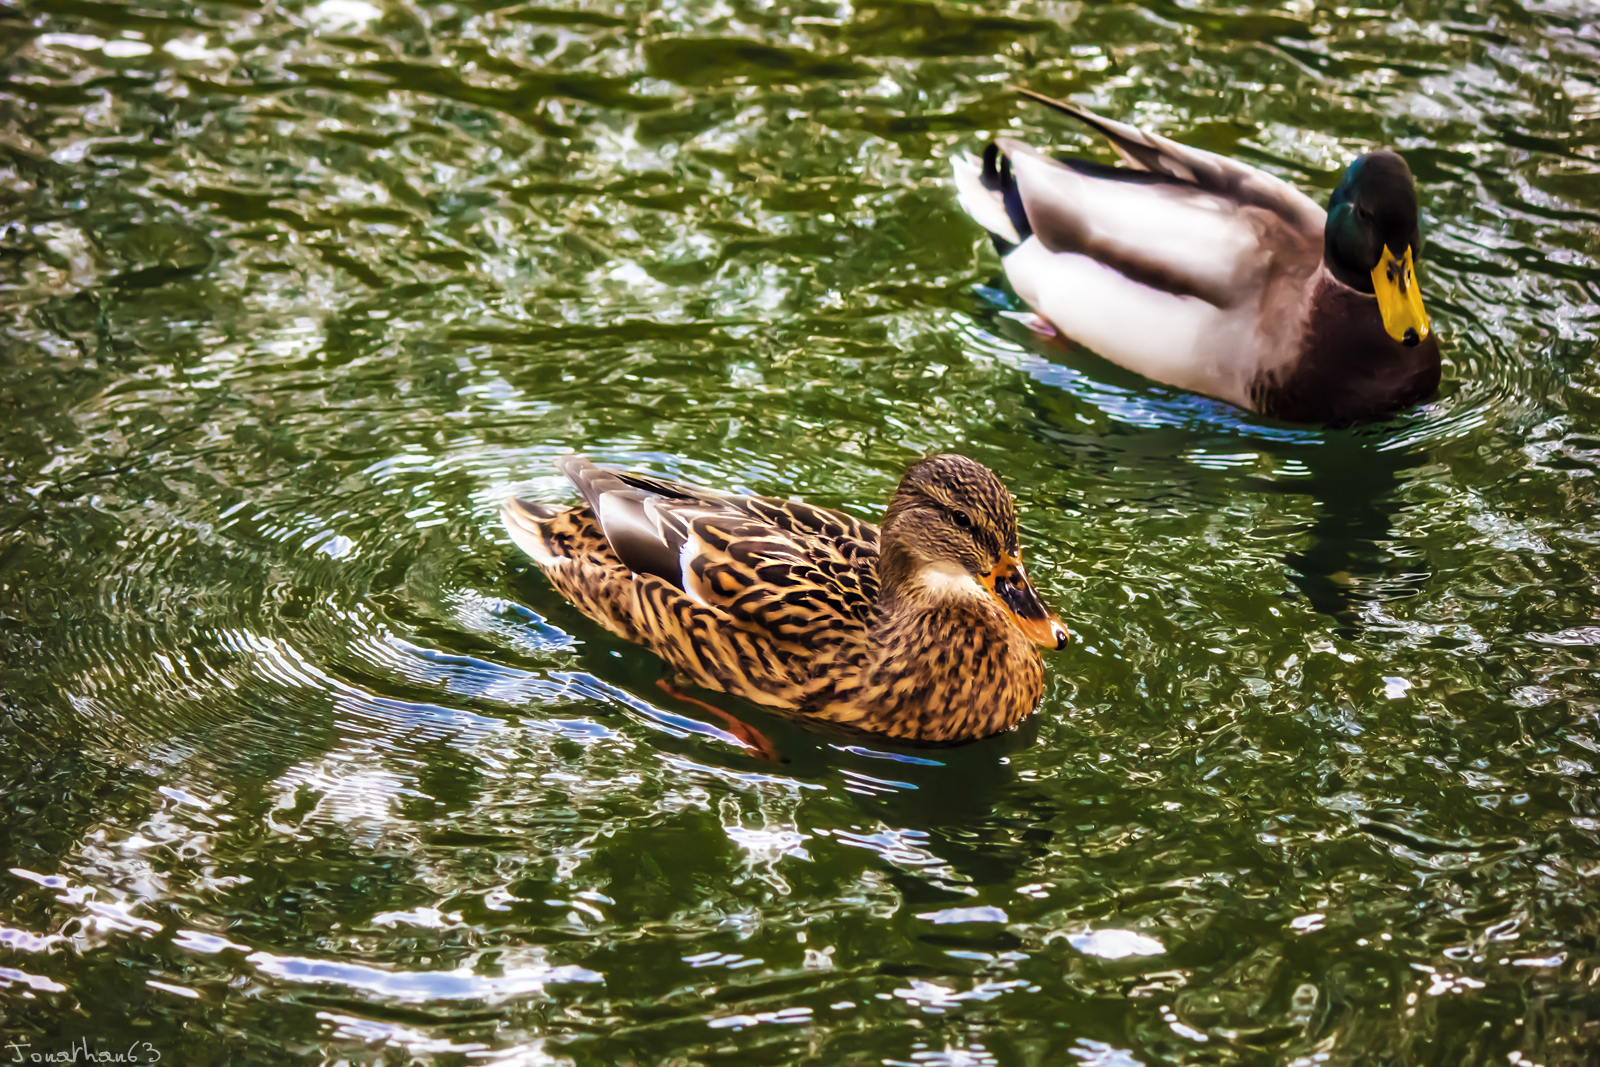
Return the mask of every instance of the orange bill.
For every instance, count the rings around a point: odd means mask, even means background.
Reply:
[[[1070,636],[1065,626],[1048,611],[1026,576],[1019,560],[1008,554],[983,578],[984,584],[995,598],[1007,611],[1011,619],[1023,634],[1040,646],[1055,649],[1064,648]]]

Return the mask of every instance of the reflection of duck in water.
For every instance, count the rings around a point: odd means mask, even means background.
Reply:
[[[1060,649],[1069,635],[1047,611],[1023,572],[1012,497],[991,470],[959,455],[936,455],[911,467],[890,501],[881,531],[845,515],[796,502],[707,491],[648,476],[604,470],[573,456],[558,464],[586,501],[573,509],[510,498],[502,512],[513,541],[533,558],[561,593],[611,631],[648,647],[696,685],[799,714],[909,740],[959,742],[1003,732],[1031,714],[1042,696],[1043,668],[1035,644]]]
[[[1306,597],[1313,609],[1335,618],[1343,636],[1354,637],[1370,603],[1395,601],[1416,596],[1432,575],[1422,552],[1396,529],[1398,515],[1405,509],[1406,487],[1417,476],[1412,472],[1429,461],[1425,448],[1380,448],[1374,430],[1359,430],[1349,435],[1337,435],[1310,447],[1286,450],[1301,461],[1307,474],[1267,484],[1274,491],[1310,497],[1317,513],[1299,546],[1285,556],[1290,579]]]
[[[991,233],[1015,292],[1056,329],[1113,362],[1156,380],[1224,399],[1249,410],[1293,422],[1342,423],[1381,415],[1424,399],[1438,388],[1441,357],[1420,297],[1414,264],[1420,244],[1415,184],[1402,157],[1386,150],[1362,155],[1350,165],[1326,212],[1289,184],[1251,166],[1095,116],[1080,108],[1023,90],[1024,95],[1077,118],[1106,135],[1127,168],[1052,156],[1003,137],[987,148],[983,161],[957,159],[954,172],[962,206]]]

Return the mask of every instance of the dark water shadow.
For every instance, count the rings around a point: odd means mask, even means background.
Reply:
[[[1407,473],[1428,463],[1428,443],[1444,438],[1471,413],[1454,411],[1448,402],[1431,403],[1378,422],[1331,429],[1277,423],[1215,399],[1150,382],[1076,346],[1052,347],[1053,360],[1031,353],[1014,358],[1029,377],[1095,409],[1106,428],[1098,433],[1063,429],[1056,414],[1036,402],[1034,436],[1069,452],[1106,450],[1115,454],[1118,462],[1143,467],[1196,500],[1221,502],[1238,492],[1302,495],[1315,502],[1318,517],[1304,528],[1304,547],[1283,556],[1289,579],[1315,610],[1336,620],[1344,637],[1357,633],[1362,604],[1413,597],[1429,574],[1394,551],[1394,521],[1401,509]],[[1273,465],[1290,473],[1271,477],[1205,468],[1184,457],[1200,452],[1224,452],[1248,450],[1272,457]]]
[[[1262,480],[1255,482],[1260,491],[1305,494],[1316,502],[1320,516],[1306,530],[1305,548],[1285,555],[1289,577],[1315,610],[1336,619],[1342,636],[1353,637],[1359,631],[1361,605],[1375,601],[1392,601],[1415,596],[1430,576],[1425,561],[1404,558],[1408,553],[1394,551],[1398,538],[1393,530],[1408,472],[1421,466],[1428,460],[1419,448],[1389,450],[1360,446],[1295,449],[1311,477],[1292,484]]]

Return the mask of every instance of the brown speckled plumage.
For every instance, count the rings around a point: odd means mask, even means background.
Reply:
[[[845,515],[800,503],[702,490],[647,476],[603,470],[576,456],[558,464],[587,501],[570,509],[511,498],[503,507],[507,529],[565,597],[619,636],[646,646],[695,684],[768,706],[899,738],[933,742],[967,741],[1010,729],[1032,712],[1042,695],[1043,669],[1034,640],[1065,643],[1066,631],[1050,619],[1022,572],[1011,496],[990,470],[961,456],[933,456],[909,470],[889,506],[882,531]]]

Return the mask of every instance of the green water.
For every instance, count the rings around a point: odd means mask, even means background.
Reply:
[[[1600,22],[1588,5],[1487,0],[1363,10],[1309,2],[959,3],[714,0],[582,7],[388,0],[304,3],[0,2],[0,873],[0,1062],[78,1046],[150,1063],[846,1064],[1555,1064],[1600,1056],[1597,654],[1600,650],[1600,270]],[[1031,575],[1080,640],[1049,659],[1044,707],[1017,733],[958,749],[910,749],[805,728],[723,698],[782,751],[782,764],[750,759],[706,713],[658,691],[659,664],[562,604],[499,529],[505,494],[569,499],[549,461],[564,453],[876,515],[906,464],[931,450],[959,450],[994,467],[1018,495]],[[993,250],[953,203],[947,159],[998,132],[1099,152],[1082,132],[1007,95],[1020,83],[1260,164],[1324,197],[1350,156],[1379,144],[1401,148],[1420,180],[1427,244],[1424,291],[1447,354],[1441,396],[1388,422],[1332,433],[1270,424],[1038,341],[1015,320]]]

